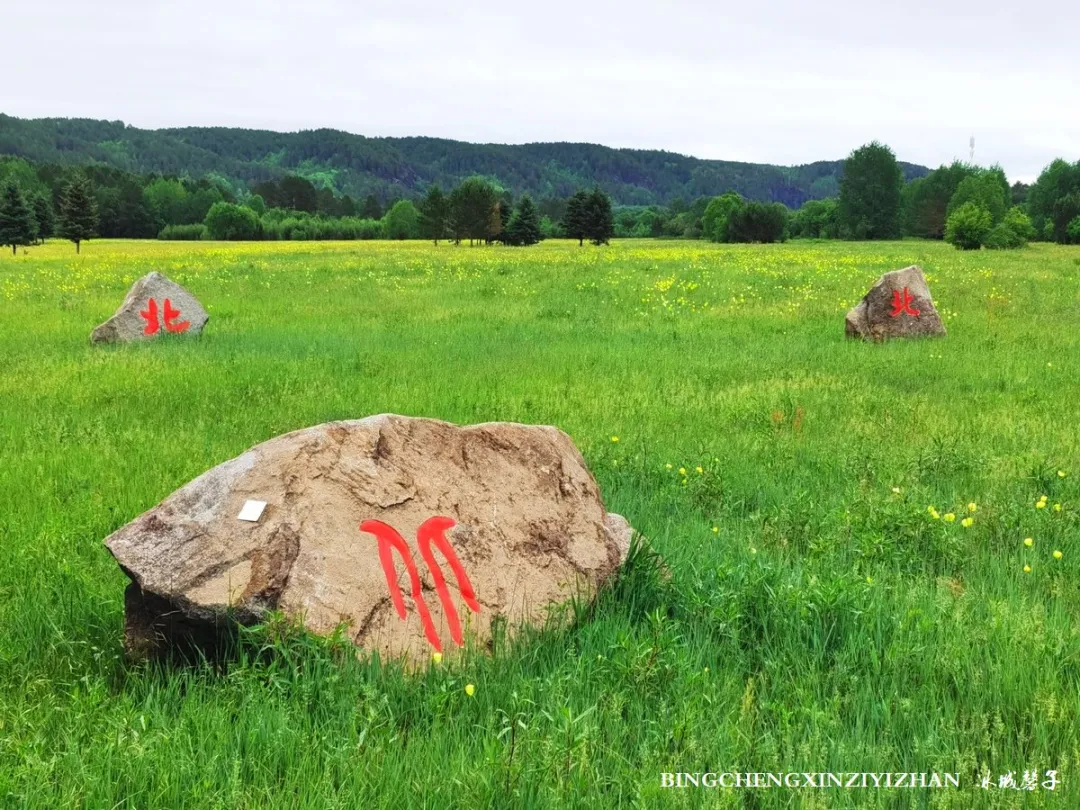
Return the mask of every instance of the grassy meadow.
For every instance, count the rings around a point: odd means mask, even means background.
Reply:
[[[922,241],[742,246],[629,240],[602,249],[556,241],[525,249],[401,243],[222,243],[88,242],[77,257],[70,243],[55,241],[0,260],[0,808],[611,808],[1080,807],[1080,249],[1037,244],[1022,251],[971,252]],[[665,577],[644,553],[577,623],[410,675],[276,626],[253,631],[227,667],[126,665],[121,652],[124,577],[101,540],[201,472],[277,434],[322,422],[386,412],[472,423],[499,420],[554,424],[573,436],[597,477],[609,509],[624,514],[664,561]],[[947,339],[873,346],[844,340],[843,317],[881,273],[914,263],[922,264],[949,331]],[[194,291],[212,316],[203,337],[123,347],[91,347],[88,333],[116,309],[133,280],[155,268]],[[960,772],[961,790],[662,790],[661,771]],[[1001,774],[1057,770],[1057,791],[996,788]]]

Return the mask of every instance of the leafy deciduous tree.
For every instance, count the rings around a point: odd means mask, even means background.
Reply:
[[[843,235],[854,239],[892,239],[901,236],[901,189],[903,182],[903,174],[892,149],[875,141],[852,152],[844,164],[843,177],[840,184],[839,205],[839,224]]]
[[[383,220],[385,238],[401,240],[418,238],[420,234],[419,221],[419,213],[416,207],[411,201],[402,200],[395,203],[386,214]]]

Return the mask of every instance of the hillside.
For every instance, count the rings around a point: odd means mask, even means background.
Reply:
[[[843,161],[822,161],[794,167],[700,159],[663,151],[619,149],[590,144],[538,143],[519,145],[477,144],[428,137],[372,138],[326,129],[286,133],[236,128],[193,128],[145,130],[114,122],[85,119],[22,119],[0,114],[0,153],[20,156],[35,162],[68,165],[98,163],[133,172],[198,177],[213,174],[246,185],[295,173],[357,199],[372,193],[383,199],[417,196],[435,182],[446,188],[475,173],[492,177],[516,193],[528,192],[539,198],[566,197],[579,188],[599,183],[619,205],[649,204],[714,195],[733,189],[751,199],[782,202],[795,208],[808,199],[836,195]],[[907,180],[927,174],[927,168],[902,162]]]

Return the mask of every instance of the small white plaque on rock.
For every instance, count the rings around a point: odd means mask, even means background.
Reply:
[[[260,518],[267,504],[263,501],[251,500],[247,500],[238,516],[238,520],[253,522],[257,522]]]

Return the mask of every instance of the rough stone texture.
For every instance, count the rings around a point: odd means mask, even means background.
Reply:
[[[845,331],[848,338],[857,338],[877,342],[894,338],[907,338],[946,335],[946,330],[936,310],[926,280],[920,267],[914,265],[903,269],[886,273],[880,278],[857,306],[846,314]],[[914,316],[901,309],[896,316],[892,315],[904,301],[905,288],[910,296],[909,307],[920,314]]]
[[[545,620],[549,607],[576,595],[590,599],[627,558],[632,529],[622,517],[606,512],[595,481],[569,437],[555,428],[498,422],[464,427],[433,420],[379,414],[362,420],[334,422],[282,435],[208,471],[106,539],[106,545],[133,581],[126,598],[128,650],[136,655],[162,650],[211,628],[229,626],[228,617],[252,623],[274,608],[301,619],[308,630],[326,635],[344,621],[356,645],[385,656],[427,661],[433,648],[424,631],[405,566],[397,553],[392,560],[407,612],[402,620],[392,604],[375,534],[359,529],[362,522],[376,519],[394,528],[408,546],[420,577],[422,597],[445,653],[455,649],[435,579],[418,548],[417,529],[432,516],[446,516],[457,524],[444,533],[474,588],[479,611],[471,611],[443,554],[434,552],[465,636],[483,646],[490,638],[493,619],[505,617],[508,629]],[[247,498],[268,502],[258,523],[236,519]]]
[[[150,339],[173,333],[196,335],[201,332],[209,318],[204,308],[190,292],[161,274],[154,271],[136,281],[120,307],[113,316],[93,330],[91,337],[92,343],[114,343]],[[166,300],[170,306],[169,318],[166,317]],[[153,329],[153,323],[157,328],[151,333],[147,333],[148,328]],[[183,328],[185,321],[189,326]]]

